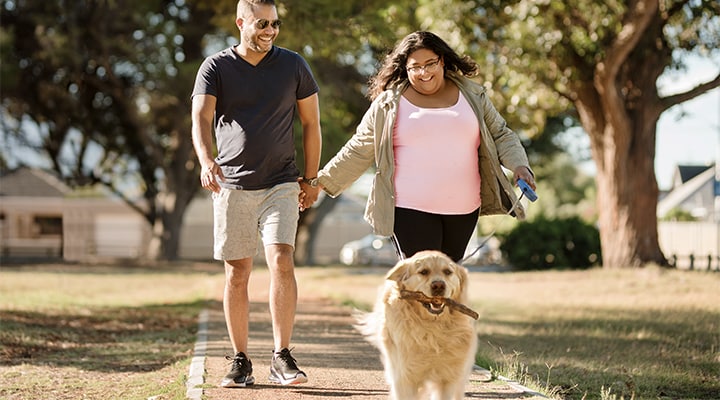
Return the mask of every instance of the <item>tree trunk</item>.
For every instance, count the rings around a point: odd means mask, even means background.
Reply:
[[[597,200],[603,264],[605,268],[630,268],[652,263],[667,265],[667,261],[659,247],[656,211],[659,192],[654,170],[656,127],[662,108],[656,85],[657,79],[671,60],[670,52],[657,41],[663,26],[657,2],[641,0],[632,4],[622,30],[605,50],[603,58],[595,64],[591,80],[575,83],[574,101],[582,124],[590,138],[592,152],[597,168]]]
[[[667,266],[667,261],[660,249],[658,239],[656,210],[658,193],[659,193],[651,160],[631,152],[624,163],[629,166],[625,171],[619,171],[613,167],[597,169],[597,185],[598,191],[597,202],[599,213],[599,226],[602,248],[603,266],[607,268],[640,267],[650,262]],[[613,148],[604,150],[606,158],[613,158]]]
[[[335,207],[339,198],[333,198],[329,196],[322,196],[316,206],[301,213],[298,225],[298,231],[296,240],[295,265],[316,265],[315,254],[314,250],[318,232],[323,220]]]
[[[197,185],[194,186],[190,185],[191,187],[182,189],[178,192],[171,192],[167,191],[158,194],[156,200],[157,208],[157,213],[152,225],[152,236],[148,247],[147,258],[151,260],[157,260],[174,261],[179,259],[179,249],[183,223],[183,217],[188,206],[197,191]]]
[[[182,219],[185,209],[184,205],[181,213],[177,210],[171,213],[165,213],[161,216],[163,227],[164,227],[161,238],[162,249],[160,254],[163,260],[174,261],[179,259],[179,248],[182,231]],[[177,206],[180,207],[179,203]]]
[[[657,113],[652,111],[652,107],[642,108],[635,105],[629,108],[621,101],[622,107],[607,104],[608,98],[603,99],[592,89],[585,87],[585,91],[578,91],[583,99],[576,102],[583,125],[590,136],[592,152],[597,168],[597,200],[603,264],[607,268],[641,267],[649,262],[664,266],[668,264],[659,246],[656,213],[659,191],[656,180],[654,168]]]

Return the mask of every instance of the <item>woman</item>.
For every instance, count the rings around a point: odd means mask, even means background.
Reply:
[[[467,56],[459,56],[439,37],[429,32],[414,32],[402,39],[384,61],[376,76],[371,79],[369,93],[372,103],[352,137],[331,161],[319,172],[317,180],[310,180],[331,196],[336,197],[374,164],[376,171],[364,217],[372,226],[375,234],[386,236],[395,235],[403,255],[407,257],[426,249],[440,250],[457,262],[462,259],[479,215],[508,213],[516,200],[515,192],[502,170],[502,165],[514,172],[514,179],[523,178],[534,190],[535,184],[526,154],[517,135],[510,129],[491,103],[483,87],[469,78],[477,73],[477,64]],[[519,206],[513,210],[517,217],[524,218],[523,208]]]

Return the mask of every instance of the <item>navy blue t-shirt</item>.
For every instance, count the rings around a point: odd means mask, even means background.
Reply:
[[[306,61],[299,54],[275,45],[256,67],[245,61],[231,47],[206,58],[198,70],[192,96],[203,94],[215,96],[217,100],[215,115],[215,132],[218,154],[216,160],[226,179],[221,185],[228,188],[253,190],[269,188],[277,184],[296,181],[299,171],[296,165],[293,131],[293,121],[296,109],[296,102],[318,92],[319,88]]]

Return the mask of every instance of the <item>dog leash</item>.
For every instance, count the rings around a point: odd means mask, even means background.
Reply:
[[[538,197],[534,190],[520,177],[517,182],[518,186],[521,190],[521,194],[505,215],[511,215],[514,210],[516,209],[523,197],[527,197],[531,202],[535,202]],[[499,227],[497,223],[495,227],[491,232],[473,251],[458,262],[458,264],[462,264],[479,251],[494,235]],[[399,242],[394,232],[391,237],[391,240],[394,246],[399,260],[404,260],[405,258],[404,254],[401,250]]]

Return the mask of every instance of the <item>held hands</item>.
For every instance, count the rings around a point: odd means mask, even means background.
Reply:
[[[303,211],[310,208],[316,201],[319,195],[319,192],[321,188],[319,185],[313,187],[308,183],[301,177],[298,180],[301,190],[299,196],[299,202],[298,204],[300,211]]]
[[[515,169],[514,174],[514,181],[517,185],[517,179],[522,179],[534,190],[536,190],[536,184],[533,175],[528,167],[522,166]]]
[[[202,187],[213,192],[218,193],[221,187],[218,182],[218,178],[223,182],[225,178],[219,166],[214,162],[212,162],[207,165],[203,165],[201,169],[200,178]]]

